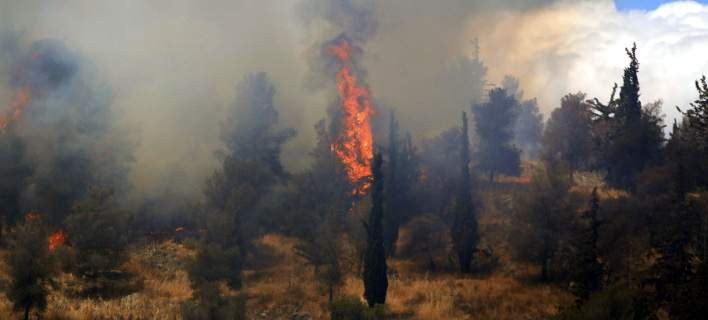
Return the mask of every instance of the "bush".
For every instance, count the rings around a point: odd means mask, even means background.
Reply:
[[[246,319],[246,297],[243,295],[223,297],[219,294],[219,289],[215,282],[200,284],[195,290],[195,297],[182,303],[181,309],[182,313],[182,319],[189,320],[205,320],[218,319],[241,320]]]
[[[345,296],[334,301],[330,304],[331,320],[375,320],[386,319],[386,305],[377,305],[371,309],[357,297],[353,296]]]
[[[589,300],[579,308],[570,310],[561,314],[557,319],[560,320],[591,320],[614,319],[620,320],[625,319],[645,319],[649,315],[646,300],[640,292],[630,289],[621,284],[617,284],[606,288],[591,296]]]

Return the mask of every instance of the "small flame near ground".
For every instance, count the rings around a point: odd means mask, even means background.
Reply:
[[[4,115],[0,115],[0,130],[4,130],[8,126],[11,121],[18,121],[22,118],[23,110],[31,101],[30,89],[28,85],[18,90],[15,96],[11,102],[8,109]]]
[[[342,129],[331,146],[332,151],[344,164],[349,181],[354,185],[353,195],[364,195],[371,185],[371,163],[373,156],[373,137],[370,119],[374,112],[367,86],[359,85],[359,81],[352,71],[351,53],[352,47],[347,39],[341,39],[335,44],[327,48],[327,52],[337,58],[341,66],[336,75],[337,86],[339,91],[341,107],[344,113]]]
[[[30,221],[34,220],[39,219],[39,215],[37,212],[33,211],[30,211],[25,214],[25,219],[29,221]]]
[[[63,245],[67,239],[67,235],[65,231],[61,230],[60,230],[48,236],[48,247],[50,252],[54,252],[58,247]]]
[[[184,227],[177,227],[175,230],[175,232],[180,233],[180,232],[184,232],[185,231]]]

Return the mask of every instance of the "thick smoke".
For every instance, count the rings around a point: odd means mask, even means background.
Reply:
[[[0,135],[16,136],[23,145],[22,159],[31,169],[31,174],[27,177],[19,193],[19,208],[25,211],[36,211],[56,221],[69,213],[74,202],[86,195],[90,185],[109,187],[119,192],[126,190],[128,166],[132,157],[129,139],[113,126],[111,110],[111,93],[94,73],[89,63],[56,40],[43,40],[25,44],[18,39],[9,36],[3,40],[4,71],[8,69],[6,91],[22,92],[28,96],[27,102],[11,116],[9,128]]]
[[[4,36],[0,53],[0,110],[12,100],[18,84],[14,78],[19,51],[45,38],[78,57],[79,81],[70,80],[65,88],[76,88],[81,83],[93,92],[82,96],[55,96],[50,100],[68,104],[73,99],[93,99],[92,105],[110,104],[110,115],[99,124],[131,132],[139,141],[129,176],[136,198],[161,195],[166,192],[187,195],[198,194],[205,176],[218,165],[213,151],[221,148],[219,125],[236,96],[236,84],[249,72],[266,72],[276,88],[275,100],[283,127],[293,127],[300,133],[284,147],[284,164],[293,171],[306,167],[316,138],[311,126],[323,117],[336,95],[336,90],[316,90],[335,84],[322,65],[313,66],[312,58],[321,54],[322,43],[344,32],[362,48],[361,67],[368,71],[366,76],[376,107],[396,109],[402,129],[412,132],[414,140],[431,137],[456,124],[460,112],[492,84],[499,84],[506,73],[519,77],[526,98],[538,97],[541,110],[547,114],[566,92],[587,91],[590,96],[605,97],[626,63],[622,49],[637,40],[639,49],[643,98],[649,101],[664,97],[668,111],[675,105],[686,105],[694,96],[692,81],[706,70],[705,60],[695,66],[671,67],[672,61],[696,61],[705,51],[705,6],[695,3],[666,6],[652,12],[618,12],[611,1],[506,1],[428,0],[251,1],[143,1],[135,0],[102,2],[83,0],[53,1],[28,0],[0,2],[0,35],[17,34],[14,45]],[[74,147],[91,159],[99,149],[82,144]],[[59,145],[46,140],[43,145],[50,151]],[[477,51],[474,39],[479,39],[479,60],[474,59]],[[44,110],[33,103],[31,113]],[[37,133],[53,129],[39,126]],[[52,109],[35,117],[50,116]],[[28,121],[28,127],[40,124]],[[103,132],[97,135],[119,136]]]

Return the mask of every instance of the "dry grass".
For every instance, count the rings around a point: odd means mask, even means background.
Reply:
[[[408,319],[537,319],[556,313],[559,307],[571,303],[571,295],[553,286],[521,282],[535,271],[528,266],[515,263],[509,256],[506,238],[510,221],[505,211],[507,196],[498,192],[496,196],[485,195],[485,204],[480,219],[480,226],[483,236],[482,242],[491,247],[501,259],[501,266],[486,278],[465,278],[453,273],[443,273],[432,276],[422,273],[411,261],[395,260],[388,262],[392,269],[398,270],[399,278],[390,278],[387,302],[392,312]],[[141,276],[144,282],[144,290],[118,299],[108,300],[93,300],[72,298],[62,290],[55,290],[50,294],[46,318],[59,317],[65,319],[180,319],[180,304],[192,295],[183,261],[195,253],[182,244],[167,241],[133,249],[125,268]],[[230,294],[245,293],[248,297],[248,319],[292,319],[295,314],[308,315],[314,319],[328,319],[327,291],[314,280],[313,270],[299,257],[293,254],[294,239],[276,235],[266,235],[257,242],[265,254],[244,271],[244,290]],[[336,294],[362,296],[363,285],[360,279],[350,275]],[[0,297],[0,319],[17,318],[20,314],[12,313],[10,304],[4,297]],[[70,280],[70,275],[62,275],[59,280],[64,283]],[[5,279],[4,268],[0,264],[0,276]]]

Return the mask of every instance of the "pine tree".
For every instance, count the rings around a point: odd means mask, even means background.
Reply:
[[[478,239],[478,225],[471,193],[471,176],[469,166],[470,161],[469,152],[468,123],[466,113],[462,112],[462,122],[460,146],[460,179],[459,187],[454,209],[454,219],[451,232],[454,247],[457,254],[460,272],[465,273],[470,273],[473,254],[476,248]]]
[[[79,293],[90,296],[109,296],[125,293],[124,291],[133,289],[126,287],[130,283],[115,279],[115,272],[126,259],[126,247],[130,239],[128,224],[130,218],[128,214],[117,207],[113,197],[113,190],[106,188],[92,187],[87,198],[75,204],[70,214],[65,220],[66,229],[71,243],[71,249],[75,254],[75,260],[71,267],[71,271],[79,277],[85,280],[85,287]]]
[[[22,310],[24,314],[24,319],[28,320],[32,309],[43,311],[47,305],[48,288],[55,272],[54,264],[48,250],[47,233],[45,228],[38,217],[30,217],[15,227],[9,240],[9,253],[7,259],[8,269],[11,281],[6,295],[12,303],[15,310]]]
[[[368,223],[365,224],[367,234],[366,247],[364,257],[364,265],[363,278],[365,291],[364,296],[371,308],[378,304],[384,304],[386,299],[386,292],[388,287],[386,258],[383,241],[383,237],[382,222],[384,214],[383,209],[383,178],[382,167],[383,163],[381,154],[377,153],[374,157],[372,169],[373,180],[372,197],[372,208]]]
[[[514,125],[516,120],[518,105],[516,98],[500,88],[489,91],[489,101],[483,104],[474,104],[471,109],[474,116],[476,131],[479,138],[478,165],[481,170],[488,172],[490,182],[492,182],[496,173],[512,175],[520,175],[520,152],[512,143]]]
[[[552,112],[544,132],[543,139],[543,157],[547,160],[561,162],[568,166],[571,176],[576,169],[589,169],[592,156],[592,121],[590,115],[590,105],[584,102],[585,98],[585,93],[577,93],[575,94],[567,94],[561,100],[561,107]]]

